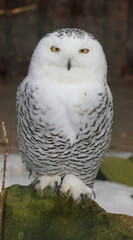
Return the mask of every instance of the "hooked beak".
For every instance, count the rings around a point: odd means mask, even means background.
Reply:
[[[67,65],[67,67],[68,71],[69,71],[71,67],[71,63],[72,59],[68,58]]]

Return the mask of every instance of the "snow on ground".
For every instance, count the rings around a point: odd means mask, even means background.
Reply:
[[[115,157],[127,159],[133,156],[133,152],[118,152],[112,151],[108,151],[106,154],[107,157]]]
[[[28,172],[25,168],[24,164],[22,163],[21,158],[19,154],[8,154],[7,161],[6,178],[6,184],[5,182],[6,187],[10,186],[14,184],[26,185],[30,184],[30,181],[28,177]],[[4,155],[0,154],[0,171],[3,171],[3,156]],[[2,181],[2,172],[0,175],[0,184]]]
[[[133,216],[133,198],[131,198],[131,195],[133,195],[133,187],[129,187],[125,185],[107,181],[100,181],[98,180],[95,182],[94,189],[96,193],[96,202],[103,208],[108,212],[113,213],[125,214]]]
[[[103,208],[108,212],[113,213],[125,214],[133,216],[133,198],[131,198],[131,195],[133,195],[133,187],[129,187],[125,185],[121,184],[117,184],[112,182],[106,181],[98,181],[100,180],[96,181],[94,186],[94,190],[96,193],[96,202]],[[28,177],[28,173],[25,169],[24,165],[22,164],[20,155],[18,154],[10,154],[9,153],[7,162],[6,183],[6,187],[16,184],[26,185],[30,184],[30,181]],[[2,181],[3,159],[3,155],[0,154],[0,168],[1,172],[0,177],[0,184]],[[114,156],[118,156],[118,154]]]

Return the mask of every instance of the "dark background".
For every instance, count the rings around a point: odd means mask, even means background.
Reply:
[[[59,28],[70,27],[74,27],[83,29],[94,35],[100,42],[103,46],[107,58],[108,66],[108,81],[114,97],[115,109],[114,127],[111,146],[110,149],[117,151],[133,151],[133,47],[133,0],[83,0],[37,0],[0,0],[0,122],[5,121],[7,127],[9,142],[9,151],[18,151],[15,114],[15,96],[17,87],[22,79],[26,76],[30,59],[33,51],[40,38],[44,36],[47,33]],[[1,147],[3,144],[2,133],[0,133],[0,137]]]

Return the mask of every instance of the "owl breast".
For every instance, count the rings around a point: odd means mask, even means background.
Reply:
[[[109,145],[110,141],[113,114],[112,109],[112,100],[109,89],[107,85],[100,85],[91,84],[80,87],[70,86],[70,87],[47,85],[44,87],[39,84],[30,85],[27,79],[18,90],[17,105],[17,118],[19,138],[20,149],[23,161],[25,162],[28,170],[34,172],[34,174],[38,176],[43,175],[56,175],[63,176],[67,174],[73,174],[77,176],[89,186],[92,187],[101,163],[103,160],[105,152]]]

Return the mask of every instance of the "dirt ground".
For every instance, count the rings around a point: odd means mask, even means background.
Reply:
[[[110,150],[117,151],[126,151],[133,152],[133,83],[119,80],[118,82],[113,81],[109,84],[113,95],[114,101],[114,124],[111,144],[110,146]],[[4,85],[0,85],[0,122],[5,121],[8,136],[9,144],[9,152],[17,152],[19,151],[18,147],[18,143],[16,127],[15,103],[16,99],[16,91],[17,87],[23,78],[19,78],[21,79],[17,79],[16,83],[12,84],[10,83],[14,81],[10,81],[9,80],[10,84]],[[0,148],[1,148],[0,152],[3,152],[4,148],[3,136],[2,132],[2,128],[0,128]]]

